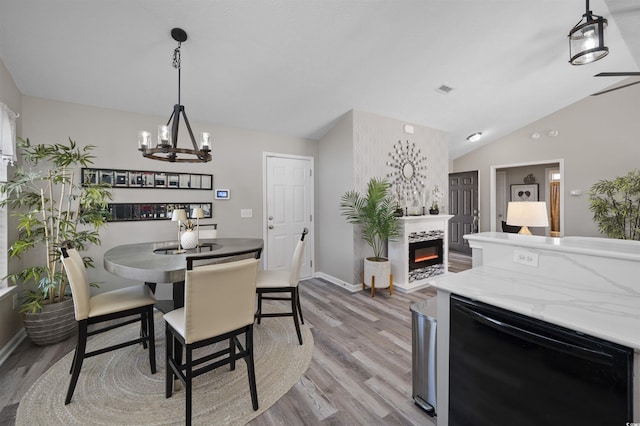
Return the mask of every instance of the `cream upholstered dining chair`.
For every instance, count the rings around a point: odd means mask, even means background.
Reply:
[[[258,410],[258,401],[255,376],[253,348],[253,330],[256,277],[259,259],[247,259],[228,263],[194,266],[194,262],[207,261],[207,256],[187,257],[187,267],[185,281],[185,307],[170,312],[164,315],[166,326],[166,398],[172,397],[174,377],[179,378],[186,389],[186,424],[190,426],[192,415],[192,378],[229,363],[230,369],[235,370],[236,360],[243,358],[247,365],[250,392],[253,409]],[[204,354],[199,358],[193,359],[193,351],[228,339],[229,347],[209,355]],[[245,343],[244,348],[237,337],[245,334]],[[185,364],[182,363],[182,348],[185,353]],[[200,367],[194,370],[194,366]]]
[[[262,270],[258,272],[256,290],[258,297],[258,305],[256,315],[255,313],[259,325],[262,317],[273,317],[292,316],[293,318],[299,344],[303,345],[298,316],[303,325],[304,321],[302,314],[298,287],[305,244],[305,237],[308,233],[308,229],[304,228],[300,239],[295,248],[290,269],[289,271],[275,270]],[[291,302],[291,312],[278,312],[262,313],[262,300],[282,300]],[[265,294],[277,294],[281,294],[278,296],[265,296]],[[288,294],[283,297],[283,293]]]
[[[78,324],[78,338],[71,369],[72,375],[65,401],[65,405],[71,402],[84,359],[110,351],[143,342],[144,347],[148,347],[151,373],[155,374],[156,370],[154,324],[153,319],[153,309],[156,299],[148,287],[143,285],[133,286],[102,293],[92,297],[90,293],[89,283],[82,258],[75,249],[61,247],[62,260],[71,289],[74,303],[75,318]],[[86,352],[87,337],[135,322],[141,322],[141,337],[88,352]],[[112,324],[88,331],[89,325],[135,316],[137,317]]]

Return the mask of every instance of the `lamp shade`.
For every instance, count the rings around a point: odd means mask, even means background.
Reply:
[[[172,215],[172,221],[186,221],[187,219],[186,213],[184,209],[174,209]]]
[[[507,225],[522,226],[520,233],[523,234],[530,234],[528,228],[529,226],[540,227],[545,227],[549,226],[547,210],[545,202],[509,202],[507,212]]]
[[[194,208],[192,211],[192,215],[191,217],[196,219],[203,218],[204,218],[204,210],[201,208]]]

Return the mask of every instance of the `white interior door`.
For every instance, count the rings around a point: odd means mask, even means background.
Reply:
[[[313,201],[313,159],[309,157],[283,156],[276,154],[265,154],[265,215],[264,219],[266,244],[264,256],[266,269],[283,270],[289,269],[295,246],[300,238],[303,228],[308,228],[310,232],[305,239],[306,243],[301,272],[301,278],[312,277],[313,241],[312,223]]]

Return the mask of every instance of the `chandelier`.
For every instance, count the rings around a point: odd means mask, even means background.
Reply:
[[[589,0],[586,0],[586,12],[582,17],[581,21],[576,24],[571,30],[569,34],[570,48],[570,63],[573,65],[581,65],[593,62],[603,58],[609,53],[609,49],[604,44],[604,31],[607,25],[607,20],[601,16],[595,15],[589,9]]]
[[[211,134],[206,132],[201,133],[200,144],[197,144],[183,105],[180,103],[181,73],[181,43],[187,40],[187,34],[182,28],[172,28],[171,35],[174,40],[178,42],[178,46],[173,53],[173,67],[178,70],[178,102],[174,105],[172,113],[166,125],[162,125],[158,126],[157,146],[151,147],[151,134],[147,131],[140,131],[138,134],[138,148],[144,157],[159,161],[193,163],[207,162],[211,160],[210,148],[211,146]],[[180,116],[183,118],[191,140],[193,147],[192,149],[177,147]],[[178,154],[184,154],[188,157],[178,158]]]

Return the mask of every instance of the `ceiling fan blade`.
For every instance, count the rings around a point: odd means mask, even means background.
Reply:
[[[631,86],[638,84],[640,84],[640,81],[636,81],[636,82],[629,83],[624,85],[609,89],[592,94],[591,96],[597,96],[599,95],[608,93],[613,91]]]
[[[634,76],[640,76],[640,72],[602,72],[600,73],[595,75],[595,77],[615,77]]]

